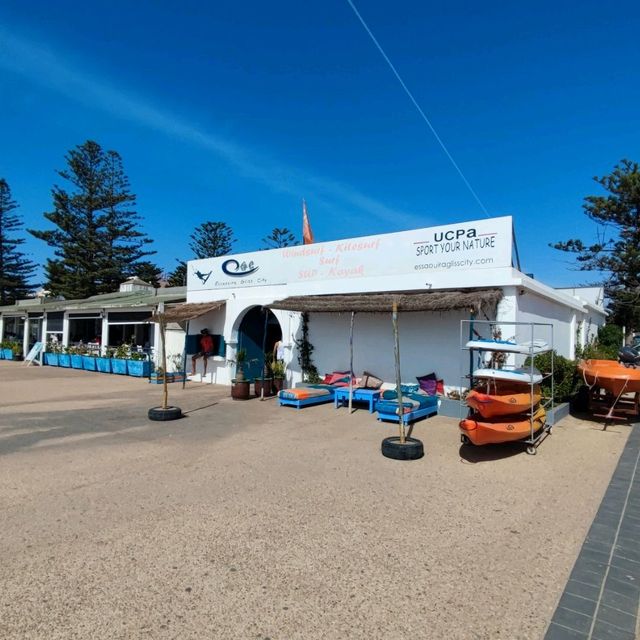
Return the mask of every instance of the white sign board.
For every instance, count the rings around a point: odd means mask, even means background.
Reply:
[[[197,291],[299,284],[310,282],[461,271],[512,266],[512,217],[501,217],[394,233],[306,245],[191,261],[188,264],[188,291]]]
[[[35,361],[38,365],[42,363],[35,359],[40,355],[43,350],[44,345],[43,342],[36,342],[25,357],[24,360],[26,363],[31,364]]]

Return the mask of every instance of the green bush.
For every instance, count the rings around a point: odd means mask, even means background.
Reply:
[[[577,389],[582,379],[578,375],[575,362],[560,355],[553,351],[553,371],[554,403],[566,402]],[[551,372],[552,351],[534,356],[534,365],[544,376],[550,376]],[[551,397],[551,377],[547,377],[542,381],[541,386],[543,395],[546,399]],[[530,358],[526,358],[525,367],[530,366]]]
[[[602,347],[603,347],[615,350],[616,355],[622,345],[623,339],[623,332],[621,327],[613,324],[607,324],[599,328],[597,342]]]
[[[613,347],[609,345],[603,345],[597,341],[587,346],[578,354],[578,350],[576,350],[576,355],[584,359],[594,359],[617,360],[620,347]]]

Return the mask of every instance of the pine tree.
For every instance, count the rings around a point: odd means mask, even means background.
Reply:
[[[276,228],[271,231],[270,235],[262,239],[262,241],[266,246],[267,249],[282,248],[300,244],[292,232],[287,228]]]
[[[152,263],[141,259],[156,252],[143,249],[153,241],[137,229],[141,217],[131,208],[135,206],[135,195],[130,193],[130,184],[123,170],[121,158],[117,152],[107,151],[104,158],[105,172],[105,196],[107,204],[104,231],[104,262],[102,266],[102,291],[116,291],[124,278],[134,275],[157,286],[160,269]]]
[[[592,244],[585,244],[581,239],[573,239],[551,245],[555,248],[575,255],[579,270],[592,271],[599,274],[609,300],[613,319],[617,324],[626,326],[628,330],[640,326],[640,166],[636,163],[623,159],[608,176],[593,179],[607,191],[607,195],[586,196],[583,207],[584,213],[598,226],[598,240]]]
[[[169,274],[168,279],[168,285],[172,287],[182,286],[186,286],[187,274],[187,266],[186,262],[178,260],[179,264],[174,271]]]
[[[61,295],[67,298],[84,298],[95,294],[115,291],[120,283],[133,274],[145,263],[142,259],[156,252],[145,250],[145,246],[152,241],[137,229],[140,219],[135,210],[135,195],[131,194],[128,180],[124,173],[120,156],[115,151],[104,151],[98,143],[90,140],[73,149],[66,155],[67,169],[58,172],[59,176],[69,183],[70,191],[55,184],[52,190],[53,211],[43,214],[56,228],[52,230],[28,230],[36,237],[43,240],[54,249],[55,258],[46,260],[47,287],[55,295]]]
[[[225,222],[218,222],[206,221],[200,226],[196,228],[190,237],[191,241],[189,245],[196,259],[201,259],[221,256],[230,253],[233,245],[236,241],[233,237],[233,231]]]
[[[26,297],[34,287],[28,282],[33,276],[37,266],[26,258],[24,253],[17,248],[24,243],[24,239],[10,235],[22,228],[23,224],[18,214],[13,213],[19,206],[12,198],[10,187],[4,178],[0,178],[0,304],[4,305],[11,304],[18,299]]]
[[[225,222],[220,222],[206,221],[194,230],[190,237],[191,241],[189,245],[195,259],[203,259],[213,257],[218,257],[230,253],[236,240],[233,236],[233,231]],[[187,282],[187,262],[178,259],[179,266],[169,275],[168,281],[170,286],[186,286]]]

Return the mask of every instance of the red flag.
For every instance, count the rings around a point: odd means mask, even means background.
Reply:
[[[314,243],[314,238],[309,221],[306,203],[303,199],[303,229],[302,233],[303,237],[303,244],[310,244]]]

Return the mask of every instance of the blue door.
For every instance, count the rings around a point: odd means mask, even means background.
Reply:
[[[238,338],[238,349],[246,349],[247,358],[243,368],[246,379],[254,379],[263,375],[264,359],[264,352],[272,353],[275,343],[282,338],[282,332],[278,320],[271,311],[259,306],[250,309],[245,315],[240,324]],[[263,343],[265,348],[263,353]]]

